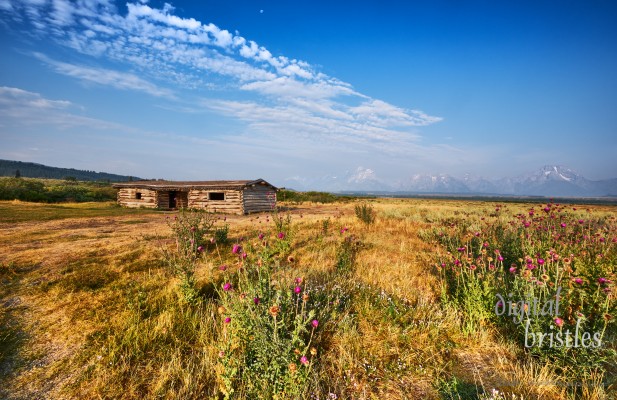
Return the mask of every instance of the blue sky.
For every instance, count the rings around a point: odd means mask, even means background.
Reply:
[[[122,2],[86,0],[0,0],[0,158],[154,178],[198,180],[202,179],[263,178],[281,186],[291,177],[311,178],[369,169],[371,176],[393,183],[419,173],[473,174],[494,178],[532,171],[546,164],[564,164],[591,179],[617,178],[617,3],[610,1],[396,1],[388,2],[278,1]]]

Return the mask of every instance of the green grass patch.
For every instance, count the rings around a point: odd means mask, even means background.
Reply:
[[[132,209],[119,207],[116,203],[108,202],[102,202],[51,204],[36,204],[24,202],[18,202],[0,201],[0,223],[15,223],[33,221],[46,221],[70,218],[85,218],[122,216],[150,214],[159,212],[161,211],[146,209]]]

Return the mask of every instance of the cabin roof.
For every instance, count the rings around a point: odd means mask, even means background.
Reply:
[[[255,180],[227,180],[205,181],[176,181],[150,180],[116,183],[112,185],[115,188],[139,188],[157,190],[181,190],[198,189],[221,190],[241,190],[251,186],[261,185],[268,186],[275,190],[279,190],[276,187],[262,179]]]

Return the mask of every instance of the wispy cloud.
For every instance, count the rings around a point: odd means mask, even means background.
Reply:
[[[0,15],[29,22],[38,34],[50,35],[56,42],[83,54],[114,62],[132,72],[120,71],[53,60],[41,54],[36,55],[57,72],[87,82],[111,86],[119,89],[141,91],[157,97],[174,98],[180,103],[190,104],[194,98],[208,98],[200,104],[206,109],[244,121],[255,134],[279,132],[289,135],[327,137],[344,142],[380,141],[387,142],[413,141],[418,137],[415,128],[438,122],[441,118],[428,115],[420,111],[399,107],[355,91],[351,85],[324,74],[307,62],[272,53],[264,46],[210,23],[203,23],[193,18],[184,18],[174,14],[174,8],[166,3],[160,10],[142,2],[128,4],[125,16],[108,0],[55,0],[50,4],[41,0],[22,0],[0,7]],[[226,98],[224,93],[231,93],[233,97]],[[177,90],[164,87],[172,84]],[[212,91],[213,86],[223,89]],[[238,101],[244,95],[246,99]]]
[[[13,87],[0,87],[0,126],[5,127],[9,125],[29,126],[38,125],[47,126],[50,132],[77,127],[86,127],[90,129],[120,131],[128,132],[134,129],[115,123],[80,115],[81,107],[66,100],[50,100],[40,94]]]
[[[161,97],[176,98],[171,90],[160,88],[153,84],[139,77],[134,74],[116,71],[103,68],[98,68],[76,65],[54,60],[40,53],[34,53],[35,57],[48,64],[57,72],[83,81],[118,88],[116,89],[141,91],[157,97]]]

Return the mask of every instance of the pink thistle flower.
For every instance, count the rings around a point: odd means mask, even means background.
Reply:
[[[235,254],[239,254],[242,248],[239,244],[234,244],[232,249],[232,253]]]
[[[228,324],[231,322],[231,318],[230,317],[226,317],[224,321],[227,325]]]
[[[300,286],[296,286],[294,289],[294,293],[298,294],[301,293],[302,289]]]
[[[597,280],[599,284],[611,283],[610,282],[608,279],[601,277],[602,278],[598,278],[598,280]]]
[[[246,259],[247,257],[247,253],[243,253],[242,255],[242,259]]]
[[[300,359],[300,362],[304,365],[308,365],[309,363],[309,362],[306,356],[302,356]]]
[[[279,232],[277,236],[279,239],[283,239],[285,236],[286,235],[282,232]]]
[[[499,261],[503,261],[505,259],[500,255],[499,254],[498,259]]]
[[[574,278],[573,281],[577,284],[583,284],[583,279],[579,278]]]
[[[296,284],[301,284],[303,282],[303,278],[299,277],[296,277],[298,278],[294,278],[296,279],[294,280]]]
[[[264,233],[260,233],[258,236],[259,240],[263,240],[264,236],[265,237]]]
[[[253,301],[255,305],[258,305],[260,302],[260,298],[258,297],[254,297]]]
[[[224,291],[228,291],[232,289],[232,284],[228,282],[223,285],[223,289]]]
[[[555,325],[559,327],[562,327],[564,323],[563,319],[562,319],[558,317],[557,316],[554,320]]]
[[[319,324],[318,320],[314,319],[314,321],[313,319],[311,323],[313,327],[313,328],[317,328]]]
[[[227,265],[221,265],[220,267],[219,265],[219,270],[224,271],[227,269]]]
[[[517,268],[513,266],[514,267],[510,267],[509,269],[509,272],[513,274],[516,273],[517,269]]]
[[[560,227],[561,226],[563,228],[565,228],[567,225],[565,223],[561,223]]]
[[[541,258],[539,258],[538,257],[537,262],[539,265],[543,265],[545,262],[545,260]]]
[[[495,265],[493,264],[489,264],[489,269],[491,270],[495,270]]]
[[[203,246],[198,246],[197,251],[199,252],[203,252],[204,249]]]
[[[583,219],[579,219],[578,222],[579,224],[583,224],[585,221]]]

